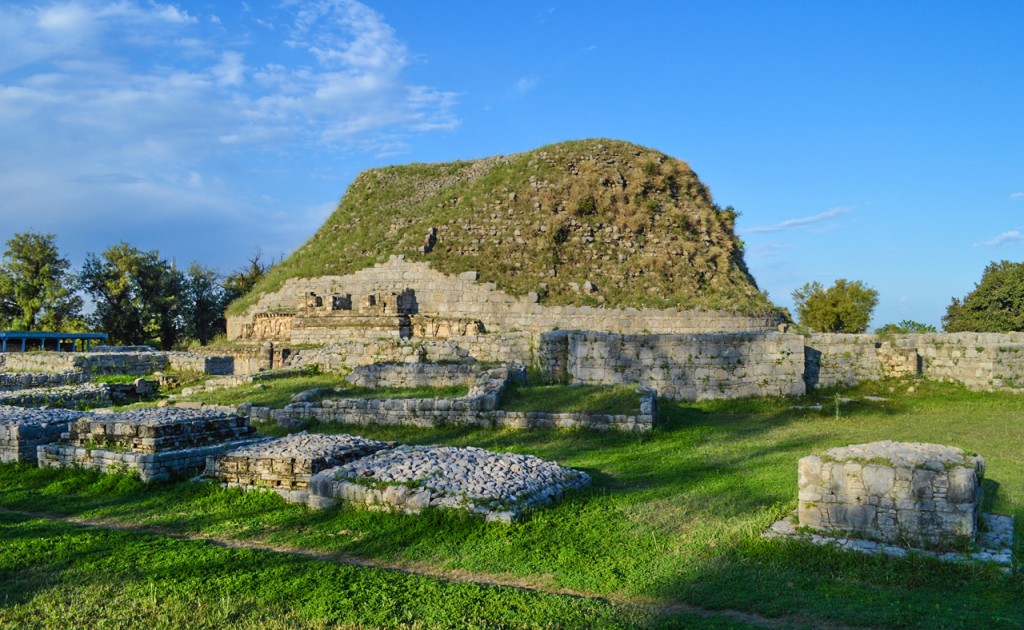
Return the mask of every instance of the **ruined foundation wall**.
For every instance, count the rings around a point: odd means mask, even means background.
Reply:
[[[387,261],[349,275],[290,279],[276,292],[264,295],[245,315],[228,317],[228,339],[272,337],[294,343],[323,343],[337,340],[326,333],[315,339],[316,326],[307,327],[302,324],[303,314],[296,309],[302,298],[313,293],[328,298],[333,295],[361,296],[385,292],[401,293],[407,289],[415,290],[416,312],[452,320],[481,321],[489,332],[515,331],[548,331],[561,328],[617,332],[686,333],[730,331],[774,331],[783,319],[779,313],[752,316],[719,311],[636,308],[605,308],[586,306],[544,306],[536,293],[520,297],[513,296],[497,289],[495,283],[479,282],[475,271],[452,276],[435,271],[426,263],[409,262],[395,255]],[[257,314],[269,314],[274,324],[257,323]]]
[[[803,340],[799,336],[780,333],[750,333],[687,335],[627,335],[573,331],[566,336],[566,374],[576,383],[608,385],[638,385],[656,390],[663,397],[685,400],[773,395],[802,395],[805,391],[803,376]],[[549,355],[545,360],[558,365]],[[548,344],[546,348],[555,348],[557,344]]]

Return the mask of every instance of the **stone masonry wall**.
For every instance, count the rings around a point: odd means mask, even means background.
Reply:
[[[752,316],[716,311],[637,308],[602,308],[586,306],[547,306],[540,304],[536,292],[519,298],[498,290],[493,283],[479,282],[475,271],[452,276],[435,271],[426,263],[410,262],[397,255],[387,261],[349,275],[290,279],[276,292],[264,295],[242,316],[228,317],[228,339],[249,338],[253,336],[253,325],[257,314],[274,313],[279,317],[295,314],[300,297],[314,293],[320,296],[343,295],[359,296],[385,292],[400,293],[410,288],[414,290],[419,313],[457,320],[481,321],[489,332],[521,330],[539,332],[561,328],[621,332],[648,331],[652,333],[694,333],[728,331],[774,331],[782,321],[780,313]],[[324,343],[324,339],[292,339],[293,333],[303,327],[283,322],[274,328],[280,339],[296,343]]]
[[[6,353],[5,362],[5,370],[13,372],[34,372],[38,373],[79,372],[97,375],[110,374],[147,375],[167,368],[168,359],[165,353],[151,352],[99,352],[77,353],[33,352],[31,353]]]
[[[687,335],[626,335],[586,332],[576,332],[568,334],[566,372],[574,383],[609,385],[639,385],[657,390],[658,394],[673,399],[692,400],[767,395],[802,395],[805,391],[803,379],[803,340],[800,336],[778,333],[750,333]]]
[[[482,369],[477,363],[378,363],[366,366],[358,366],[346,377],[346,381],[355,386],[371,388],[387,387],[394,388],[441,387],[474,384]]]
[[[1024,333],[932,333],[881,338],[876,335],[816,334],[807,339],[805,351],[806,360],[805,379],[809,388],[843,386],[885,377],[917,374],[933,380],[962,383],[970,389],[993,391],[1024,391]]]
[[[26,389],[72,385],[84,383],[90,380],[89,375],[78,372],[32,373],[17,372],[9,373],[0,373],[0,391],[16,391]]]

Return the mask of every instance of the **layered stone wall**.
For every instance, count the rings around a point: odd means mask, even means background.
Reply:
[[[346,381],[357,387],[378,388],[382,387],[399,388],[434,387],[444,387],[470,384],[475,382],[481,371],[481,367],[475,363],[377,363],[372,365],[358,366],[346,377]]]
[[[1024,333],[932,333],[927,334],[880,337],[876,335],[814,334],[807,340],[805,350],[805,379],[809,388],[848,385],[886,377],[918,374],[930,379],[965,384],[969,389],[992,391],[1024,391]]]
[[[748,333],[693,335],[627,335],[573,331],[566,336],[566,373],[572,382],[603,385],[637,385],[654,389],[667,398],[690,400],[768,395],[802,395],[805,391],[803,377],[803,340],[799,336],[780,333]],[[558,361],[548,356],[549,365]],[[558,344],[548,344],[553,351]]]
[[[18,372],[6,373],[0,372],[0,392],[6,392],[38,388],[55,387],[85,383],[90,380],[90,375],[79,372],[36,373]]]
[[[323,331],[323,326],[312,321],[323,314],[305,314],[299,307],[308,296],[316,295],[326,302],[334,296],[346,297],[392,294],[399,295],[411,289],[415,295],[415,313],[450,321],[481,322],[488,332],[526,331],[541,332],[562,328],[617,332],[686,333],[775,330],[783,320],[780,313],[751,316],[721,311],[633,308],[606,308],[586,306],[547,306],[540,303],[542,297],[536,292],[518,298],[497,289],[493,283],[479,282],[475,271],[452,276],[435,271],[426,263],[405,261],[401,256],[393,256],[388,261],[346,276],[289,279],[279,291],[264,295],[244,316],[228,317],[228,339],[268,339],[288,341],[292,343],[323,343],[335,340],[333,335]],[[311,318],[310,326],[303,321]]]
[[[122,374],[143,376],[167,368],[169,361],[166,353],[150,352],[98,352],[76,353],[34,352],[32,353],[6,353],[4,365],[5,370],[13,372],[55,373],[70,372],[80,372],[92,375]]]

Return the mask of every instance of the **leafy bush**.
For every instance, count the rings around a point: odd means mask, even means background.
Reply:
[[[933,333],[937,332],[935,326],[911,320],[903,320],[896,324],[889,323],[876,329],[875,333],[880,335],[889,334],[912,334]]]
[[[806,284],[792,293],[800,324],[820,332],[863,333],[866,329],[878,300],[878,292],[860,281],[849,281],[841,278],[826,290],[818,281]]]

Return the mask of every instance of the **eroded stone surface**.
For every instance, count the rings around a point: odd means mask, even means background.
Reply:
[[[799,525],[823,532],[837,534],[852,534],[857,537],[887,543],[897,543],[928,547],[947,546],[974,540],[978,532],[978,510],[981,499],[981,482],[984,472],[984,459],[955,447],[930,444],[883,441],[830,449],[819,456],[809,456],[800,460],[798,471],[799,500],[798,509]]]
[[[314,507],[325,506],[338,499],[376,507],[414,512],[430,507],[463,509],[484,515],[490,520],[512,520],[528,508],[549,503],[562,497],[565,492],[589,486],[591,480],[587,474],[533,456],[510,453],[496,453],[473,447],[463,448],[436,446],[399,446],[319,473],[310,480],[310,502]]]

